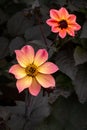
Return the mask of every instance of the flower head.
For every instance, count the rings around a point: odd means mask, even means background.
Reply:
[[[41,89],[41,86],[45,88],[54,87],[55,87],[55,80],[51,74],[57,71],[58,69],[58,68],[55,64],[51,62],[47,62],[48,56],[48,54],[46,50],[44,49],[39,49],[36,53],[36,55],[32,46],[27,45],[25,46],[20,50],[15,50],[16,56],[18,63],[18,64],[13,65],[9,70],[10,73],[14,74],[17,80],[16,85],[18,89],[19,92],[23,91],[24,89],[29,88],[29,91],[32,95],[37,96]]]
[[[58,10],[55,9],[51,9],[50,12],[50,17],[52,17],[45,22],[50,26],[52,26],[52,27],[51,31],[55,33],[59,33],[59,35],[62,39],[63,38],[65,37],[67,33],[71,36],[75,36],[75,31],[76,31],[80,30],[81,26],[80,25],[76,23],[76,16],[73,14],[69,14],[67,10],[63,7],[62,8]]]

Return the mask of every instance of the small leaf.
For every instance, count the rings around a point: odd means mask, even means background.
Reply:
[[[8,16],[0,9],[0,25],[7,21],[8,20]]]
[[[75,65],[84,64],[82,63],[87,62],[87,50],[79,46],[77,46],[74,53]]]
[[[33,46],[36,52],[38,49],[45,48],[46,49],[47,48],[43,41],[39,40],[31,40],[33,41],[28,41],[26,44]]]
[[[26,3],[28,5],[34,4],[32,3],[36,0],[19,0],[22,2]]]
[[[43,122],[39,125],[34,127],[32,130],[49,130],[47,124]]]
[[[9,111],[4,109],[4,108],[0,106],[0,118],[1,118],[6,121],[7,120],[8,120],[10,116],[10,112]],[[1,120],[0,119],[0,121],[1,121]]]
[[[87,5],[87,0],[83,0],[85,1],[81,0],[80,1],[78,0],[73,0],[72,2],[76,7],[81,8],[85,8]]]
[[[43,24],[39,25],[38,25],[28,28],[25,32],[24,36],[27,41],[30,40],[40,40],[44,41],[43,34],[46,39],[47,34],[48,36],[50,29],[49,31],[49,27],[45,24],[41,25]]]
[[[87,101],[87,63],[84,64],[80,66],[79,67],[79,68],[76,75],[75,79],[73,83],[74,83],[76,92],[78,96],[80,102],[83,103]]]
[[[83,48],[87,49],[87,38],[81,38],[80,40],[81,44],[83,47]]]
[[[63,89],[67,91],[68,90],[72,90],[73,86],[72,81],[68,76],[63,73],[59,72],[58,76],[56,78],[57,84]]]
[[[87,109],[87,105],[86,103],[84,104],[79,103],[78,100],[77,101],[73,95],[72,96],[66,99],[60,96],[52,106],[53,108],[51,114],[47,119],[46,121],[48,122],[45,122],[48,127],[48,130],[84,130],[87,129],[87,112],[86,114]],[[51,128],[52,126],[52,129]]]
[[[24,34],[24,33],[27,29],[33,25],[33,21],[29,19],[28,19],[24,16],[23,12],[18,12],[10,18],[7,24],[8,33],[12,36],[16,36]]]
[[[11,130],[22,130],[25,122],[25,119],[23,118],[24,117],[16,114],[14,116],[13,114],[10,118],[10,120],[8,120],[7,125],[9,126]]]
[[[72,43],[68,43],[70,44],[65,46],[57,53],[56,59],[56,63],[58,66],[60,70],[61,71],[71,78],[73,80],[75,77],[77,70],[78,69],[74,66],[75,64],[73,56],[73,48],[74,50]]]
[[[50,113],[50,107],[48,103],[48,97],[47,96],[43,96],[41,91],[40,93],[37,97],[31,96],[30,108],[29,106],[28,111],[28,115],[31,125],[34,124],[41,123],[39,122],[43,121],[44,118],[45,120],[46,116],[47,118]]]
[[[72,11],[78,11],[80,9],[78,8],[70,1],[68,1],[68,7],[67,7],[70,11],[74,12]]]
[[[66,0],[61,0],[63,1],[59,0],[55,0],[57,1],[55,2],[61,6],[64,6],[66,4]]]
[[[81,33],[80,38],[87,38],[87,21],[85,21],[85,23],[83,25]]]
[[[24,10],[22,9],[26,8],[26,4],[24,3],[17,2],[17,0],[16,0],[16,4],[15,1],[11,0],[13,1],[10,1],[6,0],[6,1],[3,6],[4,6],[4,11],[8,14],[10,15],[8,16],[11,16],[15,14],[19,11]]]
[[[51,58],[53,54],[56,52],[56,47],[55,46],[50,46],[50,43],[48,42],[49,45],[48,46],[49,46],[48,54],[49,53],[49,58]],[[48,40],[49,41],[49,40]]]
[[[22,46],[26,44],[25,43],[24,39],[20,37],[15,37],[17,38],[14,38],[11,42],[9,47],[11,55],[12,54],[14,53],[14,50],[19,49],[21,49]]]
[[[49,2],[49,0],[39,0],[41,6],[45,5],[43,4],[47,5]]]
[[[52,91],[54,92],[49,95],[49,101],[51,104],[54,103],[59,96],[64,96],[62,97],[68,98],[72,93],[74,89],[74,87],[72,83],[72,80],[67,76],[63,73],[59,72],[58,71],[58,76],[56,76],[56,86],[54,90]]]
[[[83,104],[79,103],[77,99],[72,95],[72,96],[66,99],[60,96],[56,101],[57,102],[54,102],[52,106],[52,110],[51,115],[48,115],[50,116],[46,118],[46,120],[37,125],[33,124],[31,124],[31,120],[29,120],[26,124],[24,128],[24,130],[65,130],[63,129],[68,130],[86,130],[87,128],[87,103]],[[21,130],[21,127],[22,129],[24,123],[24,119],[21,115],[17,114],[11,114],[11,116],[10,121],[9,119],[7,123],[11,128],[11,130],[15,130],[17,129]],[[39,97],[38,96],[37,100],[32,100],[32,105],[30,103],[31,107],[31,108],[29,108],[30,110],[32,107],[33,104],[33,108],[35,107],[36,108],[38,109],[39,108],[34,106],[38,106],[34,104],[40,103],[39,106],[40,106],[41,106],[41,103],[42,102],[37,102],[39,98],[39,101],[40,101],[40,97]],[[43,111],[41,110],[39,110],[39,114],[43,113]],[[37,117],[37,121],[38,119],[40,117]],[[32,114],[31,112],[31,116],[32,118]],[[33,110],[34,110],[36,109],[32,109]],[[21,107],[23,107],[22,105]],[[21,122],[21,126],[20,124]]]
[[[0,49],[1,47],[0,52],[0,59],[4,58],[6,55],[7,57],[7,55],[9,51],[9,46],[8,48],[9,40],[8,39],[4,37],[0,37]]]

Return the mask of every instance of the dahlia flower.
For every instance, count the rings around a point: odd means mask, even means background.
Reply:
[[[48,60],[48,51],[47,53],[46,49],[39,49],[36,53],[35,55],[35,52],[32,46],[26,45],[20,50],[15,50],[16,56],[16,58],[18,62],[18,64],[13,65],[9,70],[9,72],[13,74],[17,80],[16,85],[19,92],[21,92],[25,89],[28,88],[29,91],[32,95],[37,96],[41,89],[41,85],[44,88],[55,87],[55,80],[51,74],[57,71],[58,69],[58,68],[54,63],[46,61]]]
[[[59,35],[61,38],[65,38],[66,34],[69,34],[71,36],[75,36],[75,31],[77,31],[81,29],[81,26],[77,23],[76,22],[76,16],[73,14],[69,14],[67,10],[63,7],[62,8],[58,10],[54,9],[51,9],[50,12],[50,17],[52,17],[45,22],[50,26],[51,26],[51,31],[55,33],[59,33]]]

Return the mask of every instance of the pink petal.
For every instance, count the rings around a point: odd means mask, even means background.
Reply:
[[[75,30],[80,30],[81,28],[81,26],[79,24],[75,23],[72,24],[68,26]]]
[[[62,29],[58,28],[58,26],[52,26],[52,27],[51,31],[55,33],[57,33]]]
[[[66,31],[67,30],[63,29],[59,31],[59,35],[62,39],[63,38],[66,36]]]
[[[76,29],[74,30],[80,30],[81,28],[81,26],[80,25],[76,23],[76,25],[75,23]]]
[[[66,19],[69,15],[68,11],[63,7],[60,9],[59,8],[59,13],[58,13],[61,19]]]
[[[60,21],[59,12],[60,11],[53,9],[51,9],[50,12],[50,17],[53,19],[58,21],[59,19]]]
[[[29,88],[32,83],[32,77],[26,76],[26,77],[19,79],[18,79],[16,83],[19,93],[23,91],[24,89]]]
[[[9,70],[10,73],[14,74],[17,79],[18,79],[22,78],[26,76],[26,73],[24,68],[17,64],[15,65],[13,65]]]
[[[68,28],[67,31],[67,33],[71,36],[75,36],[75,33],[73,29],[72,28]]]
[[[37,82],[35,78],[34,77],[31,85],[29,88],[29,91],[32,95],[37,96],[39,93],[41,89],[41,85]]]
[[[46,49],[39,49],[36,54],[35,56],[34,63],[36,66],[40,66],[42,64],[46,61],[47,61],[48,57],[48,51],[47,53]]]
[[[20,65],[25,68],[26,67],[28,66],[30,62],[29,61],[25,54],[21,51],[19,50],[15,50],[17,60]]]
[[[58,26],[58,21],[57,21],[53,19],[49,19],[45,22],[50,26]]]
[[[53,63],[51,62],[47,62],[43,64],[39,67],[38,66],[38,71],[44,74],[51,74],[57,71],[58,70],[60,69]]]
[[[21,50],[27,58],[29,62],[30,65],[33,61],[34,59],[34,50],[32,46],[26,45],[21,49]]]
[[[68,20],[68,22],[72,23],[76,21],[76,16],[72,14],[70,14],[67,20]]]
[[[48,74],[44,74],[38,73],[38,75],[36,77],[37,80],[42,87],[46,88],[50,87],[54,87],[55,85],[55,79],[53,78],[54,77]]]

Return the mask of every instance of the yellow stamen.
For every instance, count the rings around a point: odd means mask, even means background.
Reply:
[[[33,65],[35,64],[29,64],[31,65],[27,66],[25,70],[28,76],[36,77],[35,76],[37,75],[38,71],[37,70],[37,66]]]

